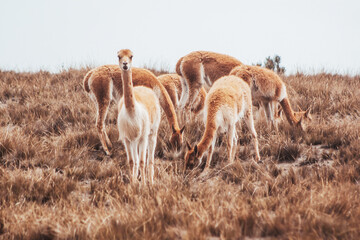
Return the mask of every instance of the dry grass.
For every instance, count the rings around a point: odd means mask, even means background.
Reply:
[[[278,133],[270,130],[262,118],[256,120],[256,128],[259,134],[260,150],[264,163],[258,165],[252,161],[254,155],[250,135],[246,128],[240,129],[237,158],[233,165],[228,165],[225,158],[225,144],[219,139],[210,171],[205,173],[192,173],[185,176],[180,173],[183,167],[181,155],[168,152],[166,140],[169,129],[165,120],[162,124],[158,140],[155,183],[152,187],[129,183],[125,152],[121,143],[117,142],[116,117],[116,107],[112,107],[107,121],[108,131],[114,145],[112,157],[105,157],[94,127],[94,111],[93,104],[84,93],[81,84],[87,69],[70,69],[57,74],[51,74],[47,72],[30,73],[0,72],[0,238],[13,239],[205,239],[213,238],[234,239],[243,238],[252,239],[269,238],[292,239],[360,239],[360,209],[360,76],[353,77],[337,75],[321,74],[308,76],[301,74],[285,77],[292,104],[304,108],[313,106],[314,120],[305,133],[293,130],[286,122],[280,124]],[[192,143],[200,139],[203,128],[201,122],[187,121],[185,136]]]

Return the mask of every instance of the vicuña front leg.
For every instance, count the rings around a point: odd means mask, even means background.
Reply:
[[[150,173],[147,175],[149,175],[151,184],[153,184],[154,178],[154,154],[156,146],[157,134],[157,132],[156,132],[151,135],[150,135],[149,139],[148,148],[148,161]]]
[[[133,173],[134,163],[134,156],[131,154],[133,154],[131,150],[131,142],[129,140],[125,140],[124,143],[127,156],[127,162],[129,167],[129,171],[131,176],[130,178],[132,179],[133,178],[133,174],[131,173]]]
[[[215,136],[212,140],[211,144],[208,150],[207,162],[206,163],[205,170],[211,169],[210,168],[212,158],[215,145],[216,141],[216,137]]]
[[[132,170],[132,180],[134,183],[136,179],[137,181],[139,170],[139,158],[138,151],[137,147],[138,147],[136,142],[131,142],[131,150],[134,162]]]
[[[189,95],[188,102],[186,104],[185,108],[187,112],[191,113],[191,109],[192,111],[195,106],[195,103],[198,97],[200,90],[200,88],[198,86],[194,87],[196,86],[191,86],[189,91]]]
[[[141,140],[139,144],[139,164],[141,175],[141,180],[145,186],[146,183],[146,164],[147,166],[146,159],[147,141],[147,139],[145,138]]]

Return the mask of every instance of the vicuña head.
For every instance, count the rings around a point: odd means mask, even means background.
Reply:
[[[197,145],[196,145],[192,148],[188,142],[187,144],[188,151],[185,155],[185,159],[184,157],[185,163],[184,168],[184,172],[188,169],[192,169],[199,165],[201,162],[201,158],[200,158]]]
[[[302,130],[305,131],[308,125],[312,120],[311,111],[311,107],[310,107],[305,111],[303,111],[299,106],[299,111],[294,113],[295,118],[298,119],[297,126],[298,127]]]
[[[123,49],[119,51],[118,50],[118,54],[119,64],[120,68],[125,71],[130,70],[131,70],[132,65],[132,61],[133,55],[132,51],[128,49]]]
[[[183,142],[183,132],[185,129],[185,124],[180,130],[176,130],[173,124],[172,127],[172,134],[170,138],[170,142],[171,146],[178,150],[180,149]]]

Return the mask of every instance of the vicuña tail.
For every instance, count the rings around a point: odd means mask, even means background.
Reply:
[[[178,61],[176,65],[176,73],[180,76],[182,76],[181,69],[181,65],[183,58],[182,56]]]
[[[90,78],[92,74],[92,71],[89,71],[85,76],[83,82],[83,86],[85,90],[85,91],[89,93],[90,92],[89,81]]]
[[[179,104],[182,109],[186,104],[187,101],[189,97],[188,95],[189,93],[189,88],[186,80],[183,75],[181,70],[181,66],[183,58],[182,56],[178,61],[176,65],[176,72],[180,77],[181,85],[182,89]]]

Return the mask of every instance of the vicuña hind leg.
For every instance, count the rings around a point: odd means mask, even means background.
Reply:
[[[258,161],[260,161],[259,149],[258,144],[257,134],[255,129],[253,117],[252,110],[250,107],[250,109],[245,115],[245,122],[252,135],[254,143],[254,145],[256,156],[255,160]]]
[[[272,112],[271,103],[269,102],[265,102],[263,103],[265,110],[265,112],[268,123],[270,123],[272,120],[272,115],[273,117]]]
[[[269,125],[270,124],[276,131],[277,129],[277,127],[274,120],[274,112],[273,105],[274,105],[272,101],[271,101],[264,103],[264,106],[267,119]]]
[[[188,98],[185,105],[185,108],[190,110],[198,96],[201,87],[202,87],[203,83],[202,70],[202,66],[200,62],[198,63],[184,63],[183,68],[184,69],[188,69],[188,71],[184,73],[183,71],[184,76],[183,76],[188,88]],[[182,103],[183,103],[185,99],[182,99]],[[185,91],[182,95],[182,97],[184,93],[185,94],[187,93]]]
[[[236,149],[236,126],[237,125],[233,124],[229,127],[228,131],[227,136],[228,134],[227,142],[228,160],[231,164],[234,160],[234,157]]]
[[[132,154],[133,158],[133,162],[134,162],[132,170],[132,177],[133,183],[136,179],[137,180],[139,168],[139,161],[138,146],[138,142],[130,142],[130,150]]]
[[[104,106],[100,106],[96,109],[98,110],[97,115],[96,125],[100,141],[104,150],[106,154],[106,155],[110,155],[110,150],[109,152],[108,145],[111,149],[112,145],[111,142],[106,133],[105,126],[105,120],[108,110],[109,106],[109,102],[104,102]]]
[[[279,117],[278,112],[277,105],[278,107],[277,101],[272,101],[271,100],[270,105],[272,116],[272,126],[277,132],[278,130],[278,123],[280,116]]]
[[[191,109],[195,107],[195,105],[194,107],[197,98],[199,94],[200,90],[199,86],[194,86],[190,88],[189,95],[190,95],[189,98],[188,102],[187,109],[190,110],[190,114],[191,113]]]

